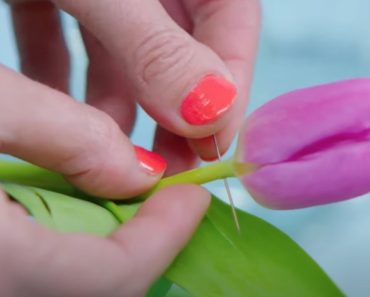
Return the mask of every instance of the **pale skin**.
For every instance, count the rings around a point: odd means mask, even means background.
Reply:
[[[243,118],[247,103],[259,27],[259,6],[256,0],[180,0],[88,0],[54,0],[53,2],[41,1],[14,1],[11,5],[23,76],[0,65],[0,151],[61,173],[74,185],[91,194],[116,199],[131,197],[152,187],[165,173],[149,174],[140,167],[128,136],[135,121],[135,105],[140,104],[159,124],[155,137],[154,150],[168,160],[168,175],[197,165],[199,155],[202,159],[215,157],[215,150],[208,137],[216,133],[222,152],[226,151]],[[0,272],[0,296],[143,296],[150,285],[168,266],[196,229],[209,204],[209,193],[195,186],[183,185],[162,190],[145,203],[135,218],[106,239],[85,235],[57,234],[29,221],[22,210],[7,199],[3,192],[0,196],[0,267],[7,267]],[[209,73],[219,74],[236,84],[238,95],[232,107],[217,120],[207,125],[193,126],[184,121],[178,111],[182,99],[200,78]],[[57,10],[64,9],[78,19],[89,58],[86,104],[77,103],[68,95],[69,57],[61,32]]]

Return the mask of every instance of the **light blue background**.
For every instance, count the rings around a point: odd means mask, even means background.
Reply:
[[[335,80],[370,75],[370,0],[265,0],[263,4],[263,28],[251,100],[250,111],[281,93],[292,89]],[[309,252],[349,296],[370,296],[370,271],[370,200],[365,197],[332,205],[295,211],[273,211],[264,209],[255,204],[237,182],[233,181],[233,193],[239,206],[266,219],[284,230]],[[82,99],[84,90],[84,75],[86,60],[77,27],[70,17],[64,16],[63,20],[67,39],[73,59],[72,93],[77,98]],[[0,63],[16,69],[18,63],[7,6],[0,1]],[[149,131],[153,131],[153,121],[141,112],[133,138],[134,142],[150,148],[151,138]],[[221,183],[213,183],[209,188],[225,197]]]

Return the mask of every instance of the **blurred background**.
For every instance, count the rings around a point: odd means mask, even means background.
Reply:
[[[370,0],[267,0],[262,2],[263,10],[263,27],[255,73],[249,113],[277,95],[292,89],[348,78],[370,76]],[[232,190],[238,206],[274,224],[286,232],[306,250],[327,272],[348,296],[369,296],[370,292],[370,227],[370,201],[368,196],[332,205],[295,211],[273,211],[257,206],[236,180],[232,182]],[[63,14],[63,25],[73,61],[73,68],[71,82],[73,96],[79,100],[83,100],[85,83],[84,76],[87,61],[78,29],[73,19]],[[8,8],[4,3],[0,1],[0,63],[18,70],[18,61]],[[154,131],[154,122],[141,111],[133,136],[133,141],[150,149],[152,138],[148,131]],[[209,185],[210,190],[222,197],[226,197],[222,182]],[[229,152],[230,157],[233,151],[233,147]]]

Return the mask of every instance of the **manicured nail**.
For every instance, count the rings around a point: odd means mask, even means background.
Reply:
[[[217,161],[218,159],[217,151],[215,147],[214,138],[214,136],[210,136],[199,139],[197,139],[197,146],[196,144],[195,150],[198,154],[202,161],[209,162]],[[222,156],[224,153],[222,150],[220,152]],[[207,151],[204,151],[203,148],[207,148]]]
[[[218,161],[218,156],[206,157],[200,156],[201,160],[207,162],[211,162]]]
[[[137,146],[134,146],[137,158],[139,160],[140,166],[144,168],[148,173],[153,174],[159,174],[163,173],[166,169],[167,167],[167,163],[165,159],[161,156],[160,155],[147,150],[141,147]]]
[[[213,75],[208,75],[203,78],[189,93],[184,100],[181,106],[181,114],[185,121],[193,125],[203,125],[208,124],[216,120],[229,109],[236,97],[236,88],[233,84],[221,77]]]

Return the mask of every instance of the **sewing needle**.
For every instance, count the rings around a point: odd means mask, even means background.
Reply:
[[[240,233],[241,232],[240,225],[234,202],[232,196],[229,184],[227,178],[224,178],[223,180],[225,188],[230,205],[231,206],[232,214],[238,233]],[[221,162],[221,155],[217,139],[215,135],[213,135],[213,139],[216,150],[217,156],[218,161]]]

